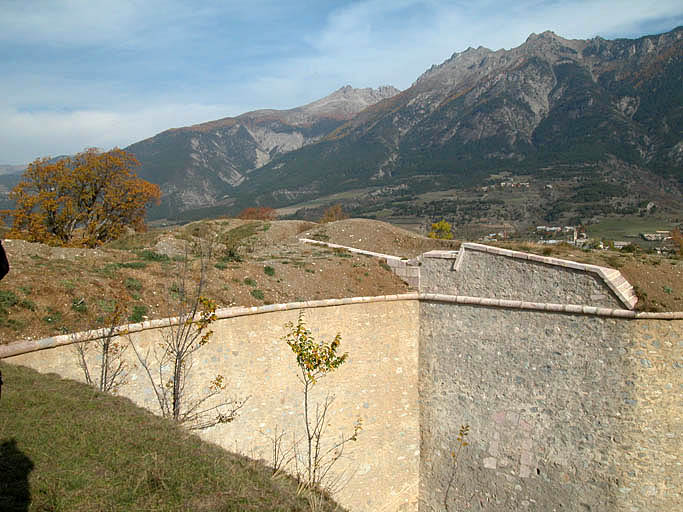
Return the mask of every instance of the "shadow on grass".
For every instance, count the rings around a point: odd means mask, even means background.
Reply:
[[[15,439],[11,439],[0,442],[0,510],[10,512],[19,512],[28,511],[31,500],[28,478],[29,474],[33,469],[34,465],[30,458],[25,455],[18,447]]]

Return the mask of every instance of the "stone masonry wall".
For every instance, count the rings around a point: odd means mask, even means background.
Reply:
[[[520,260],[488,253],[466,250],[459,269],[455,271],[457,252],[430,257],[428,253],[424,255],[421,270],[421,292],[521,300],[565,304],[578,304],[616,308],[623,308],[622,304],[600,278],[592,274],[579,270],[554,266],[532,261]]]
[[[349,481],[336,496],[342,505],[354,511],[409,511],[417,509],[419,453],[418,402],[417,392],[418,300],[401,300],[392,302],[373,302],[307,309],[304,319],[316,338],[329,340],[339,331],[342,335],[341,350],[349,353],[348,362],[334,373],[322,379],[315,389],[314,400],[321,401],[328,392],[337,395],[330,414],[329,440],[336,441],[341,432],[350,433],[357,418],[362,418],[363,429],[356,442],[348,445],[344,458],[336,468],[342,482]],[[269,462],[271,446],[269,439],[277,427],[288,430],[287,439],[303,434],[302,399],[294,355],[282,339],[285,322],[296,322],[298,311],[292,310],[221,319],[215,324],[213,340],[197,353],[189,388],[200,392],[218,372],[224,376],[233,396],[250,398],[237,421],[201,432],[201,436],[230,450]],[[7,358],[7,362],[28,366],[43,372],[54,372],[68,378],[83,380],[72,346],[64,346]],[[129,375],[129,383],[120,390],[121,394],[154,411],[158,411],[153,393],[139,365]],[[153,330],[134,334],[134,341],[144,351],[156,342],[158,333]],[[135,364],[134,355],[130,350],[126,353]]]
[[[422,435],[421,454],[421,511],[443,510],[443,498],[450,472],[451,458],[460,424],[470,424],[472,434],[458,469],[451,511],[480,506],[490,510],[600,510],[669,510],[681,500],[680,460],[681,434],[680,374],[682,323],[614,319],[422,302],[421,306],[420,385]]]
[[[471,425],[470,444],[462,452],[448,500],[450,510],[480,509],[502,511],[533,510],[654,511],[675,509],[682,499],[680,455],[681,449],[681,413],[683,321],[639,320],[449,303],[422,299],[420,309],[420,422],[422,430],[420,481],[420,512],[445,510],[444,498],[453,469],[452,453],[461,424]],[[421,281],[424,292],[543,302],[586,304],[619,309],[620,303],[600,279],[582,272],[488,254],[468,251],[458,271],[454,271],[455,258],[423,258]]]

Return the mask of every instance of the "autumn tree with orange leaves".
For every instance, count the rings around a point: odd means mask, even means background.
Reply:
[[[277,212],[273,208],[265,207],[250,207],[246,208],[239,213],[238,218],[244,220],[266,220],[264,221],[275,220],[277,217]]]
[[[144,232],[145,226],[144,220],[147,204],[160,201],[160,190],[158,186],[137,177],[133,169],[140,165],[135,156],[120,149],[116,148],[107,152],[89,149],[74,156],[52,161],[46,158],[38,159],[29,165],[20,182],[10,193],[10,198],[16,202],[16,209],[3,212],[5,216],[12,217],[12,226],[8,236],[53,245],[94,247],[120,237],[128,227]]]

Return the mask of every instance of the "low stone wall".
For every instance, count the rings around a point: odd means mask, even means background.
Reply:
[[[623,304],[610,288],[603,278],[582,268],[587,265],[575,264],[575,268],[551,263],[563,261],[539,257],[547,262],[524,259],[472,249],[476,244],[464,244],[460,251],[434,251],[424,254],[421,270],[421,292],[521,300],[547,303],[576,304],[615,308],[624,308]],[[514,250],[505,252],[515,254]]]
[[[385,260],[392,271],[410,286],[416,289],[420,288],[420,262],[416,259],[408,259],[386,254],[369,251],[311,239],[301,238],[300,242],[318,245],[322,245],[327,247],[346,250],[357,254],[361,254]]]
[[[330,340],[339,331],[342,335],[341,350],[349,353],[348,363],[320,381],[313,394],[315,401],[322,401],[329,392],[336,396],[330,412],[329,441],[336,441],[343,432],[352,432],[354,422],[361,417],[363,428],[357,441],[349,444],[343,458],[335,469],[342,482],[349,482],[335,495],[341,504],[355,511],[378,511],[416,510],[418,481],[419,450],[418,402],[417,391],[418,301],[413,299],[367,302],[356,299],[334,306],[310,307],[305,310],[305,321],[317,338]],[[202,431],[201,437],[236,452],[269,462],[271,446],[269,439],[277,427],[287,430],[286,442],[303,434],[302,396],[294,355],[282,339],[287,321],[297,322],[298,309],[272,311],[267,313],[243,308],[245,315],[224,318],[215,323],[213,340],[197,352],[188,388],[196,395],[206,388],[216,374],[222,374],[235,398],[251,396],[237,421]],[[83,380],[72,344],[6,358],[7,362],[28,366],[43,372],[54,372],[68,378]],[[127,384],[120,389],[120,394],[153,411],[158,411],[154,395],[142,370],[136,363],[133,352],[129,349],[126,353],[131,367]],[[158,342],[158,328],[133,332],[132,339],[143,352]]]

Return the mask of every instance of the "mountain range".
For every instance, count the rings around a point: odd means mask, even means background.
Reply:
[[[235,192],[251,171],[260,168],[283,155],[319,141],[369,106],[398,93],[397,89],[387,85],[376,89],[355,89],[347,85],[326,97],[306,105],[289,110],[260,110],[188,127],[168,130],[149,139],[134,144],[125,149],[135,154],[142,164],[139,175],[147,180],[161,185],[165,204],[156,214],[172,215],[180,211],[220,204],[232,204]]]
[[[260,110],[183,128],[171,129],[127,147],[142,162],[138,175],[162,186],[163,204],[151,211],[151,218],[189,219],[236,212],[248,206],[296,207],[314,199],[323,204],[343,195],[348,211],[365,216],[437,215],[458,221],[585,221],[600,215],[637,213],[654,200],[662,209],[682,214],[683,157],[683,26],[666,33],[633,39],[569,40],[550,32],[530,35],[524,44],[509,50],[470,48],[427,70],[404,92],[387,85],[374,90],[343,87],[321,100],[290,110]],[[529,191],[510,200],[492,190],[503,184],[522,185]]]

